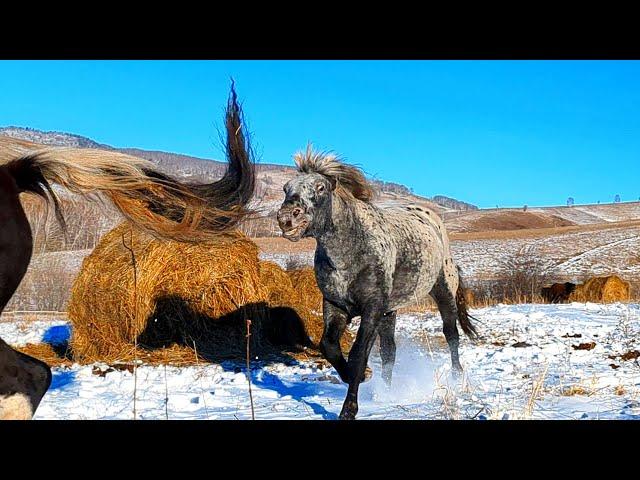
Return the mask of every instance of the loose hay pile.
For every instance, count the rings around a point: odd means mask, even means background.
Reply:
[[[584,283],[576,286],[574,290],[569,297],[569,301],[582,302],[594,302],[607,303],[630,300],[630,284],[619,277],[615,275],[601,277],[594,277],[589,279]]]
[[[75,360],[83,363],[129,361],[135,358],[181,364],[197,361],[244,358],[246,350],[246,318],[251,320],[251,355],[267,356],[286,346],[298,351],[303,347],[316,347],[322,333],[322,316],[306,307],[307,299],[303,300],[285,272],[272,262],[258,262],[258,247],[240,232],[222,242],[194,244],[159,240],[124,223],[105,235],[92,254],[85,259],[80,273],[74,284],[68,310],[73,329],[69,347]]]

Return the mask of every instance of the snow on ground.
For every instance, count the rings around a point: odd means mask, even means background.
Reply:
[[[294,268],[303,267],[309,267],[313,268],[314,264],[314,253],[313,251],[307,252],[295,254],[287,253],[267,253],[261,252],[259,255],[260,260],[267,260],[278,264],[281,268],[286,269],[289,264],[294,263]]]
[[[547,273],[553,276],[567,276],[576,279],[586,276],[616,274],[627,280],[634,280],[640,278],[640,258],[637,253],[640,248],[640,227],[623,227],[601,230],[568,233],[532,238],[487,239],[479,240],[453,240],[451,246],[454,260],[462,269],[464,274],[470,278],[494,278],[502,273],[500,267],[506,258],[519,256],[519,252],[530,250],[532,256],[544,261],[547,266]]]
[[[24,320],[10,320],[8,316],[7,319],[0,322],[0,337],[9,344],[16,347],[23,346],[29,343],[39,343],[43,342],[52,344],[63,343],[70,337],[70,329],[68,321],[61,319],[39,320],[32,321]]]
[[[618,355],[640,349],[640,304],[574,304],[563,305],[502,305],[474,310],[483,339],[475,344],[464,338],[461,342],[461,360],[466,372],[459,380],[450,375],[449,354],[442,337],[440,317],[431,313],[399,315],[397,328],[398,352],[392,387],[387,390],[378,374],[380,367],[376,345],[370,360],[375,376],[361,387],[359,419],[528,419],[640,419],[640,359],[621,360]],[[242,363],[226,362],[220,365],[203,365],[195,367],[141,366],[134,373],[98,364],[54,369],[53,381],[36,414],[35,419],[134,419],[134,390],[136,419],[247,419],[251,417],[247,378]],[[333,369],[312,362],[262,363],[255,361],[252,370],[252,386],[256,419],[336,419],[347,391]],[[9,322],[0,322],[0,336],[13,344],[37,341],[60,342],[70,333],[63,321],[38,321],[18,327]]]

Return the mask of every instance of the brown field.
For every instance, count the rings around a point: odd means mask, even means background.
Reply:
[[[492,240],[511,239],[540,238],[571,233],[602,232],[600,231],[615,229],[623,229],[640,226],[640,219],[608,223],[577,225],[552,227],[546,228],[527,228],[511,230],[497,230],[464,232],[450,231],[449,235],[452,240]]]
[[[302,253],[311,253],[315,251],[316,243],[315,239],[311,238],[304,238],[297,242],[293,242],[281,237],[261,237],[253,239],[258,246],[261,252],[271,254]]]
[[[575,225],[572,221],[564,219],[556,215],[550,215],[548,214],[506,210],[508,211],[497,211],[490,215],[469,215],[468,219],[465,225],[465,231],[517,230],[524,229],[535,229],[561,227]]]

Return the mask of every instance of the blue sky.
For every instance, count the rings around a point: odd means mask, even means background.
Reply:
[[[155,149],[219,159],[222,155],[217,134],[229,86],[229,78],[233,75],[262,162],[292,165],[291,154],[309,141],[324,149],[333,149],[374,177],[405,184],[424,196],[443,194],[485,207],[564,204],[570,195],[579,203],[611,202],[617,193],[624,201],[639,200],[640,188],[640,61],[17,61],[0,61],[0,126],[14,125],[80,134],[113,146]]]

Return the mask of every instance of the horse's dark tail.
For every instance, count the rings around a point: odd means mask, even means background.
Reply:
[[[460,267],[457,266],[459,283],[455,297],[459,323],[463,331],[470,339],[478,339],[478,333],[471,321],[472,317],[468,312],[467,304],[464,292],[464,286]]]
[[[252,152],[242,119],[242,113],[232,86],[225,117],[226,137],[227,171],[221,179],[211,183],[189,184],[162,173],[151,162],[114,151],[72,148],[46,148],[30,153],[19,152],[5,164],[20,191],[31,192],[43,197],[53,205],[58,221],[65,226],[58,198],[51,184],[57,184],[74,193],[83,194],[104,193],[127,219],[140,228],[161,237],[182,241],[202,241],[228,234],[241,221],[253,213],[247,206],[254,192],[255,174]],[[10,139],[0,137],[0,149],[12,156]]]

